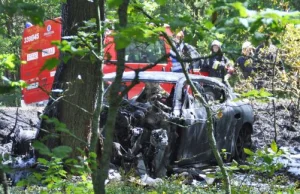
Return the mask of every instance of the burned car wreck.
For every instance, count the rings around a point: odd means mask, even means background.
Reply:
[[[136,86],[132,88],[122,102],[118,112],[114,136],[114,151],[111,160],[112,164],[123,167],[125,170],[136,169],[139,174],[148,174],[153,177],[162,177],[173,172],[182,167],[198,167],[215,161],[208,142],[206,125],[207,115],[205,108],[202,103],[196,100],[183,74],[182,73],[162,72],[139,72],[139,82]],[[213,113],[214,131],[218,149],[226,149],[228,160],[233,158],[240,159],[244,157],[243,148],[251,146],[252,125],[254,120],[252,108],[248,103],[241,101],[234,101],[235,97],[231,90],[221,82],[213,78],[205,77],[197,75],[190,75],[191,79],[200,93],[207,101],[211,105],[211,109]],[[124,85],[131,83],[135,77],[135,72],[124,72],[122,80]],[[106,105],[103,110],[101,116],[101,126],[105,125],[106,118],[109,107]],[[115,73],[104,75],[104,81],[111,82],[115,77]],[[108,97],[109,86],[104,97]]]

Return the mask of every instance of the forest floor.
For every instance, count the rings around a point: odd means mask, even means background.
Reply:
[[[251,102],[255,116],[255,122],[253,126],[254,130],[252,137],[253,147],[253,151],[270,145],[277,134],[276,138],[278,147],[289,151],[289,156],[282,160],[285,165],[284,169],[292,182],[300,178],[300,123],[297,119],[297,115],[298,113],[296,105],[287,101],[277,101],[274,108],[272,103]],[[37,131],[40,122],[38,118],[38,112],[42,112],[44,108],[38,107],[16,108],[4,108],[0,108],[0,152],[3,157],[7,153],[11,153],[12,142],[14,138],[14,133],[22,131]],[[274,110],[276,117],[276,134],[274,128]]]

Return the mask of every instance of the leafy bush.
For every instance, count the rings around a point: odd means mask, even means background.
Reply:
[[[254,172],[265,173],[270,177],[274,175],[275,172],[279,170],[283,167],[282,163],[278,162],[278,158],[284,154],[283,150],[278,148],[276,143],[273,141],[270,148],[266,147],[263,149],[258,149],[255,153],[250,150],[246,148],[244,148],[245,153],[249,155],[247,159],[248,164],[239,166],[242,169],[246,170],[250,170]]]

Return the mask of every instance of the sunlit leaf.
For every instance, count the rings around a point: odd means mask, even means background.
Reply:
[[[165,0],[156,0],[156,2],[160,5],[164,5],[169,1]]]
[[[275,141],[273,140],[271,144],[271,148],[276,154],[278,150],[278,147]]]
[[[238,10],[241,17],[247,17],[247,10],[243,5],[241,2],[236,2],[231,4],[234,8]]]
[[[206,21],[204,24],[204,26],[208,29],[210,29],[214,27],[213,23],[210,21]]]
[[[272,94],[266,91],[266,90],[262,88],[259,92],[259,96],[262,97],[268,97],[272,96]]]
[[[38,158],[38,160],[37,161],[42,164],[45,165],[49,164],[48,163],[48,160],[47,160],[43,158]]]
[[[254,155],[254,154],[250,149],[246,148],[244,148],[244,152],[249,155]]]

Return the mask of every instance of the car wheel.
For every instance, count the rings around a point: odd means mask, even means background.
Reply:
[[[246,159],[247,155],[244,151],[244,148],[246,148],[250,149],[252,144],[251,136],[252,132],[252,131],[251,127],[247,126],[243,126],[239,132],[236,142],[235,147],[234,159],[235,159],[238,161],[242,161]]]

